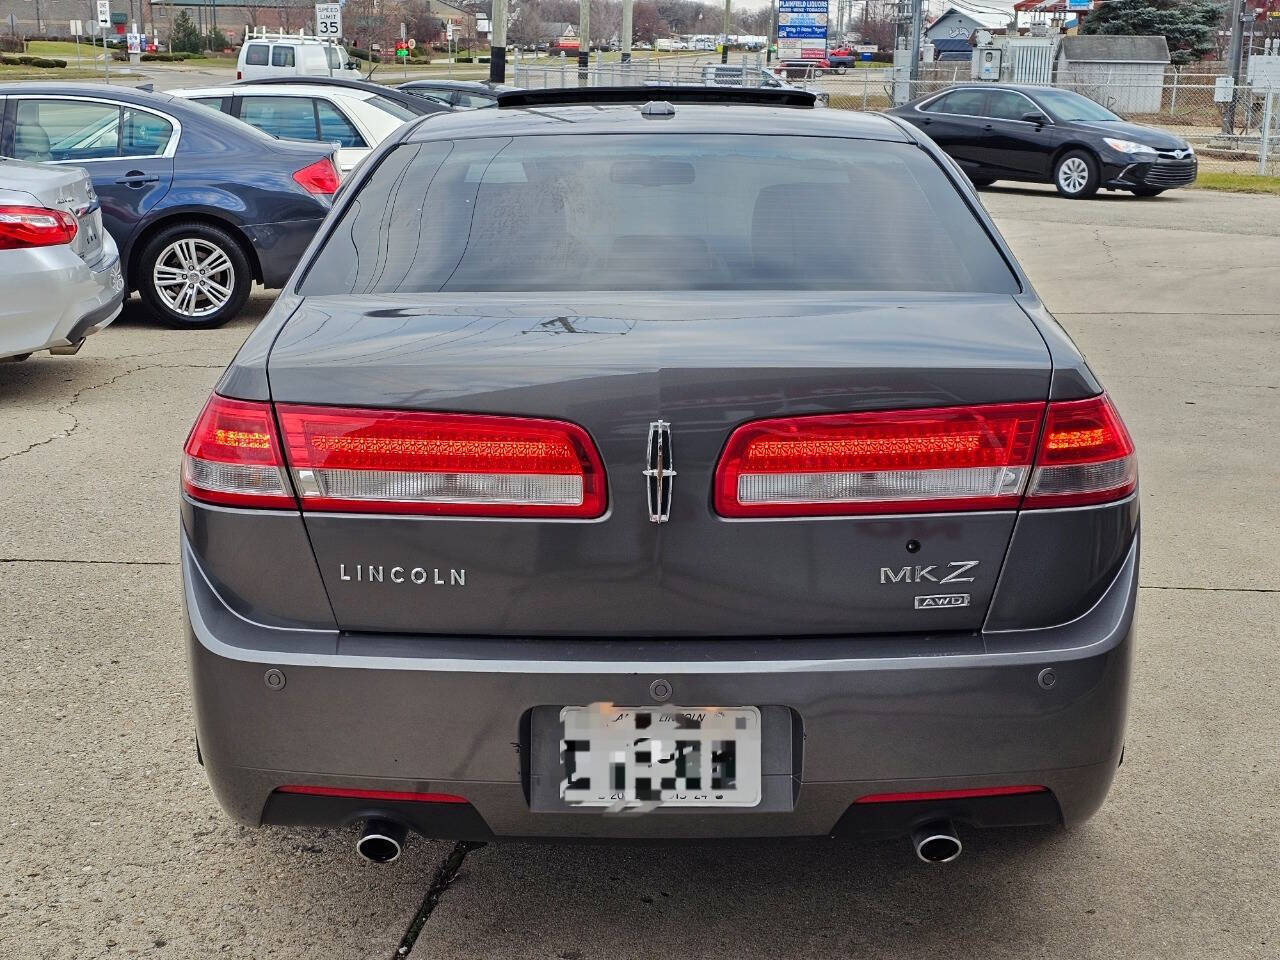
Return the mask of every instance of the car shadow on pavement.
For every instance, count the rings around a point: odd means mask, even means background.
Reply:
[[[657,943],[663,956],[680,958],[977,956],[999,944],[1037,943],[1052,935],[1052,924],[1086,910],[1088,902],[1061,903],[1062,890],[1051,881],[1060,858],[1084,859],[1099,838],[1086,827],[1075,831],[1046,828],[961,833],[969,848],[956,863],[942,866],[919,863],[906,839],[888,842],[809,840],[689,842],[640,845],[496,843],[470,853],[457,879],[424,929],[412,955],[493,957],[642,958]]]

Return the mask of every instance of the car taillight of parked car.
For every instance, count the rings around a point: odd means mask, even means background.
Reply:
[[[607,501],[604,468],[593,441],[582,427],[567,422],[532,418],[289,405],[271,405],[231,400],[214,395],[205,407],[185,447],[183,489],[194,499],[225,505],[302,508],[306,512],[345,512],[502,517],[507,516],[590,519],[603,515]]]
[[[75,218],[65,211],[35,206],[9,205],[0,205],[0,250],[7,250],[40,247],[70,243],[76,235],[77,225]]]
[[[311,194],[323,196],[333,196],[340,187],[340,178],[334,165],[329,158],[323,158],[293,173],[291,178]]]
[[[1104,395],[1086,400],[1048,404],[1024,403],[779,418],[744,424],[731,435],[716,471],[714,502],[718,514],[734,518],[943,512],[1079,505],[1123,498],[1137,486],[1133,443],[1108,398]]]

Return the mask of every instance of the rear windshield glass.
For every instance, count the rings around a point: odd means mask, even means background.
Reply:
[[[794,289],[1017,292],[1016,280],[994,244],[936,162],[913,145],[831,138],[721,135],[557,135],[431,142],[405,145],[388,154],[343,214],[299,286],[304,295],[453,291],[697,290]]]
[[[266,65],[268,61],[269,46],[265,44],[249,44],[245,50],[245,65]]]

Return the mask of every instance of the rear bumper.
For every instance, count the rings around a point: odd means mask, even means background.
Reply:
[[[255,250],[262,273],[262,284],[269,288],[280,288],[284,286],[323,220],[317,218],[246,226],[242,228]]]
[[[124,296],[124,287],[118,250],[109,235],[103,234],[103,257],[92,267],[66,246],[7,251],[2,256],[13,261],[4,272],[9,282],[0,283],[0,358],[20,355],[44,349],[72,346],[111,323],[120,313]]]
[[[810,836],[840,833],[883,835],[904,832],[919,819],[942,815],[977,825],[1082,821],[1102,804],[1121,754],[1131,660],[1138,557],[1137,540],[1112,584],[1087,615],[1061,627],[975,636],[794,641],[529,641],[357,635],[256,625],[228,608],[210,586],[183,536],[183,577],[198,737],[206,772],[222,806],[240,822],[338,823],[379,813],[399,816],[427,835],[481,839],[488,836],[602,838]],[[631,817],[539,807],[530,772],[530,716],[538,706],[592,703],[651,704],[650,684],[660,678],[671,683],[674,703],[776,705],[790,720],[790,756],[759,809],[706,811],[666,810]],[[273,794],[285,783],[450,794],[466,798],[468,804],[392,804]],[[1012,785],[1042,784],[1050,793],[972,803],[854,804],[866,795]],[[1053,669],[1056,683],[1037,682],[1044,669]]]

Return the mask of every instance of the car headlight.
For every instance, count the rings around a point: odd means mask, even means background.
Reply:
[[[1155,155],[1157,151],[1154,148],[1147,145],[1127,140],[1104,137],[1104,142],[1113,149],[1119,152],[1129,154],[1146,154]]]

